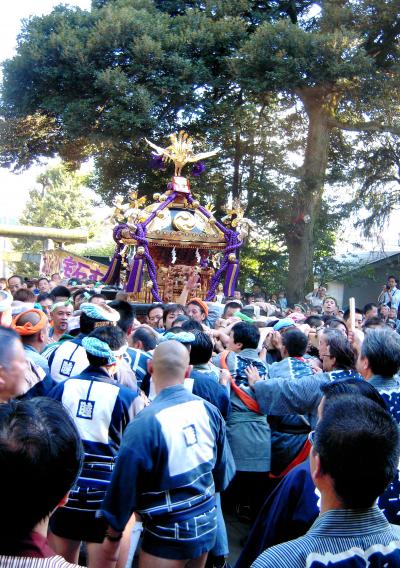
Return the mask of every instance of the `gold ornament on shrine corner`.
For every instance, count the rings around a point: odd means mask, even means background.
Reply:
[[[230,208],[225,206],[224,211],[228,214],[221,219],[224,224],[233,228],[237,227],[239,222],[244,216],[244,210],[239,201],[235,201]]]
[[[179,134],[174,133],[170,135],[171,144],[167,148],[163,148],[151,142],[145,138],[147,144],[157,152],[157,154],[163,157],[163,161],[167,162],[170,161],[174,163],[175,167],[175,176],[181,176],[181,173],[184,166],[189,163],[194,163],[212,156],[219,152],[216,150],[195,154],[193,146],[193,140],[185,131],[180,131]]]
[[[231,207],[224,208],[224,211],[228,214],[220,220],[226,225],[236,230],[239,233],[241,241],[250,235],[251,231],[255,230],[256,226],[254,222],[249,219],[244,217],[245,212],[239,201],[235,200]]]
[[[206,204],[204,207],[208,212],[210,215],[214,215],[215,213],[215,209],[213,205],[211,204]]]

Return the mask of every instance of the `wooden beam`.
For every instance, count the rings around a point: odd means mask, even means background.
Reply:
[[[88,239],[88,229],[64,229],[44,227],[40,227],[21,225],[16,225],[0,224],[0,237],[15,238],[28,238],[44,240],[45,239],[51,239],[59,243],[86,243]]]

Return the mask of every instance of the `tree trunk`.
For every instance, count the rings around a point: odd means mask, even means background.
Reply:
[[[307,140],[299,190],[296,194],[296,201],[293,208],[293,217],[285,236],[289,255],[289,270],[287,292],[289,302],[302,302],[306,293],[311,290],[314,246],[314,226],[319,213],[324,184],[329,149],[330,131],[328,121],[330,114],[330,101],[333,94],[317,88],[313,89],[306,89],[296,92],[302,101],[309,120]]]
[[[235,146],[234,161],[233,165],[234,169],[233,173],[232,192],[232,198],[233,202],[240,200],[240,174],[241,152],[241,145],[240,130],[238,129],[235,135]]]

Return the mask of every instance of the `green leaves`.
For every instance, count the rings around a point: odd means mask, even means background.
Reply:
[[[91,211],[92,202],[83,196],[82,190],[86,183],[86,176],[68,172],[64,166],[58,166],[48,170],[39,176],[37,182],[43,187],[31,190],[27,206],[20,220],[22,224],[60,228],[76,228],[84,226],[88,227],[93,223]]]
[[[284,255],[285,245],[300,251],[296,273],[304,283],[316,243],[331,239],[337,219],[330,210],[325,214],[321,208],[326,182],[348,193],[347,181],[360,178],[356,166],[359,149],[353,137],[338,129],[375,128],[383,130],[385,126],[398,127],[399,89],[399,25],[397,4],[391,0],[326,0],[318,7],[310,0],[280,1],[218,0],[93,0],[91,12],[60,6],[49,15],[27,21],[20,36],[17,56],[5,63],[0,126],[0,158],[4,165],[23,168],[42,156],[60,155],[71,167],[90,156],[95,160],[95,174],[91,181],[93,188],[110,204],[116,193],[127,193],[133,186],[147,196],[164,188],[171,174],[149,169],[150,154],[143,141],[144,136],[162,144],[171,132],[184,128],[198,140],[201,149],[220,147],[220,154],[208,161],[205,177],[191,181],[194,193],[221,209],[230,197],[241,199],[248,212],[272,241],[272,245]],[[379,163],[372,159],[370,164],[384,172]]]
[[[42,187],[30,190],[26,207],[20,219],[20,223],[26,225],[71,229],[83,227],[93,230],[96,226],[92,214],[93,202],[83,194],[87,183],[87,176],[69,172],[63,164],[47,170],[37,178],[37,183]],[[15,249],[27,252],[41,252],[43,245],[41,241],[26,239],[18,239],[15,243]],[[29,263],[18,263],[16,270],[20,270],[24,274],[37,274],[37,268]]]
[[[373,64],[365,52],[357,35],[341,29],[336,29],[329,33],[318,31],[311,33],[287,21],[281,21],[273,24],[264,23],[246,44],[235,64],[238,73],[250,91],[260,92],[282,90],[288,92],[296,89],[324,86],[328,89],[341,84],[346,80],[361,76],[367,76]]]

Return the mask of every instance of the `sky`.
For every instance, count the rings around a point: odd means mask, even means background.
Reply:
[[[61,3],[68,3],[52,0],[14,0],[10,1],[0,0],[0,62],[14,56],[17,37],[21,28],[21,20],[32,15],[40,16],[51,12],[54,7]],[[35,166],[21,174],[15,174],[4,168],[0,168],[0,186],[3,195],[12,196],[2,200],[0,222],[5,222],[16,220],[22,212],[30,189],[35,187],[35,178],[46,168],[46,163],[41,166]],[[78,6],[83,9],[90,9],[91,0],[71,0],[68,4],[72,6]]]

